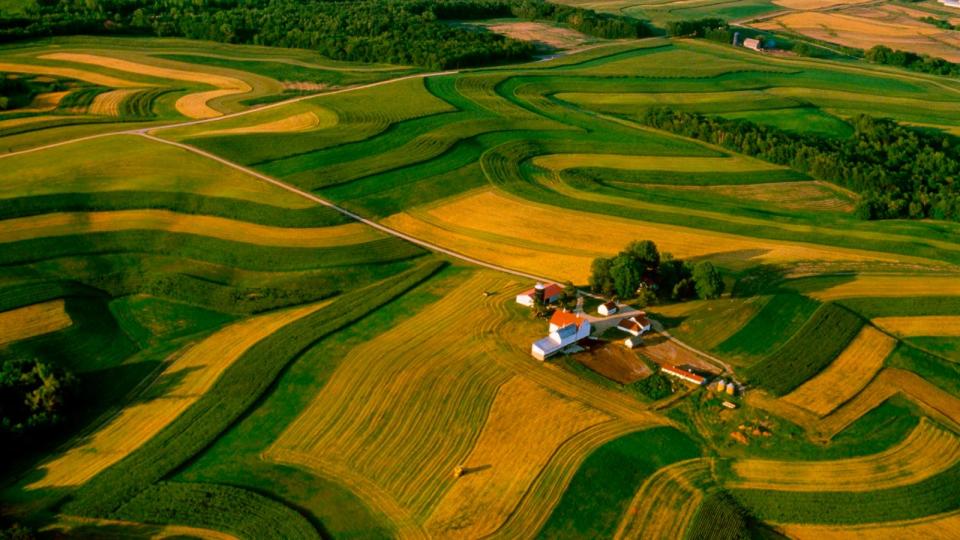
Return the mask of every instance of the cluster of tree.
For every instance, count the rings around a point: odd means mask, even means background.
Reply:
[[[45,0],[39,2],[21,18],[0,20],[0,41],[52,35],[91,34],[119,34],[172,36],[224,42],[313,49],[328,57],[342,60],[416,65],[434,69],[455,68],[526,59],[534,53],[534,45],[488,32],[481,32],[449,24],[445,20],[511,16],[559,21],[584,32],[603,37],[637,37],[649,33],[648,27],[640,21],[627,17],[597,14],[589,10],[549,4],[541,0],[363,0],[348,2],[317,0],[167,0]]]
[[[742,120],[733,120],[678,111],[667,108],[656,108],[647,111],[641,118],[646,125],[721,146],[744,154],[787,166],[815,177],[838,184],[861,194],[856,211],[861,219],[930,218],[960,221],[960,192],[957,182],[960,177],[960,150],[949,135],[902,126],[891,120],[861,115],[851,120],[855,132],[850,138],[842,139],[810,134],[799,134]]]
[[[882,45],[878,45],[866,51],[864,58],[873,63],[901,67],[913,71],[938,75],[951,76],[960,76],[960,64],[956,64],[941,58],[934,57],[924,54],[918,54],[907,51],[895,50]]]
[[[1,453],[8,456],[27,445],[39,443],[48,438],[52,429],[65,420],[65,413],[75,395],[76,378],[67,371],[39,360],[13,358],[3,360],[0,364],[0,448],[4,449]]]
[[[0,524],[0,540],[33,540],[37,537],[34,530],[29,527],[19,523],[13,522],[15,523],[6,523]]]
[[[661,254],[653,240],[631,242],[623,251],[611,258],[598,258],[593,261],[589,283],[593,292],[624,299],[636,297],[639,304],[648,305],[660,299],[683,300],[695,297],[706,298],[717,298],[723,293],[724,285],[721,275],[711,262],[703,261],[695,264],[674,258],[668,253]]]
[[[732,42],[734,32],[730,29],[728,22],[723,19],[714,17],[691,20],[681,20],[668,22],[666,25],[666,31],[669,36],[703,38],[725,42]]]

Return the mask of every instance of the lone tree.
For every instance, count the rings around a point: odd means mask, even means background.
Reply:
[[[710,299],[717,298],[723,293],[724,287],[724,282],[719,272],[711,262],[703,261],[695,265],[693,271],[693,278],[698,296],[704,299]]]

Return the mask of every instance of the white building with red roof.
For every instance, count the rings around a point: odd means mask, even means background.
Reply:
[[[665,373],[682,380],[701,386],[707,383],[706,378],[684,369],[674,366],[661,366],[661,372]]]
[[[628,333],[634,336],[639,336],[651,330],[652,324],[650,320],[646,317],[646,313],[641,311],[630,317],[620,320],[617,325],[617,329]]]
[[[560,299],[564,290],[561,285],[554,283],[547,284],[537,283],[535,287],[521,293],[516,296],[516,302],[525,306],[530,307],[534,306],[536,296],[542,292],[545,305],[554,302]]]
[[[546,337],[533,343],[531,347],[531,355],[542,361],[589,336],[592,328],[590,321],[573,313],[557,310],[551,318],[549,328],[550,334]]]

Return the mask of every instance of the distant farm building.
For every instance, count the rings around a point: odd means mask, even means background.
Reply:
[[[614,314],[618,311],[618,305],[614,302],[606,302],[598,307],[598,312],[600,315],[607,316]]]
[[[707,379],[692,372],[675,366],[662,366],[660,371],[666,374],[691,383],[701,386],[707,383]]]
[[[636,336],[632,336],[625,339],[623,343],[629,349],[634,349],[642,345],[643,341],[642,337]]]
[[[621,320],[617,325],[617,329],[628,333],[634,336],[639,336],[646,332],[650,331],[652,324],[649,319],[646,318],[646,312],[639,312],[638,314]]]
[[[531,355],[542,361],[589,336],[591,331],[591,323],[587,320],[569,312],[563,311],[556,311],[551,318],[549,328],[550,333],[547,337],[533,343],[531,347]]]
[[[763,47],[763,44],[761,40],[754,38],[747,38],[743,40],[743,47],[753,50],[758,51],[762,51]]]
[[[542,299],[544,304],[548,304],[556,301],[561,298],[563,291],[563,287],[555,283],[545,285],[541,283],[537,283],[535,287],[524,292],[516,296],[516,302],[527,307],[533,307],[538,296]]]

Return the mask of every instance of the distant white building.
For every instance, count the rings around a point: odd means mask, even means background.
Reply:
[[[702,387],[707,382],[705,378],[688,370],[673,366],[662,366],[660,371],[666,374]]]
[[[939,0],[940,3],[946,6],[956,8],[960,8],[960,0]]]
[[[607,316],[614,314],[618,311],[618,307],[616,303],[611,301],[612,302],[607,302],[599,306],[597,310],[600,315]]]
[[[636,336],[632,336],[625,339],[623,343],[629,349],[634,349],[642,345],[643,341],[642,337]]]
[[[521,293],[516,296],[516,302],[522,305],[530,307],[534,305],[534,300],[537,295],[542,293],[545,305],[556,301],[561,298],[563,291],[563,287],[555,283],[545,284],[537,283],[535,287]]]
[[[628,333],[634,336],[639,336],[651,330],[652,324],[649,319],[646,318],[646,312],[640,312],[632,317],[621,319],[617,325],[617,329]]]
[[[542,361],[585,338],[590,336],[591,328],[591,322],[570,312],[556,311],[551,318],[549,328],[550,334],[546,337],[533,343],[531,347],[531,355]]]
[[[758,51],[762,51],[762,43],[759,39],[753,38],[747,38],[743,40],[743,47],[753,50]]]

